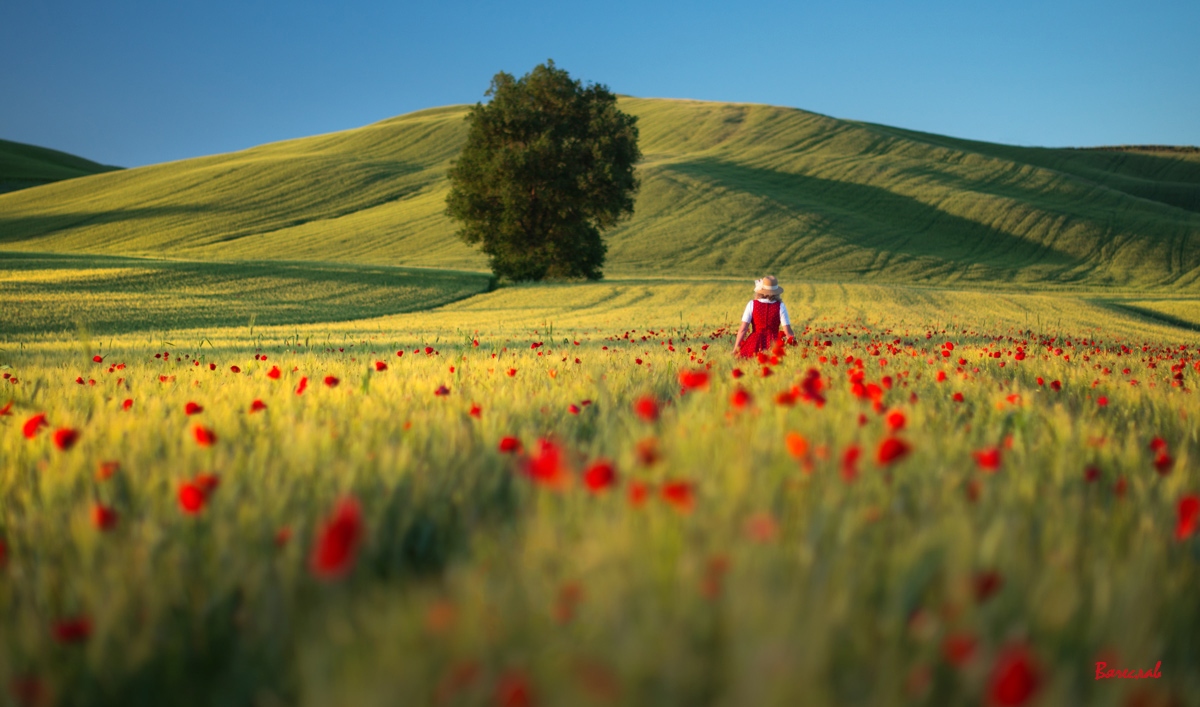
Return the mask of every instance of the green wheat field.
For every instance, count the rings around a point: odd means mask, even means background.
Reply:
[[[23,705],[1196,705],[1200,679],[1200,153],[1186,150],[1020,148],[941,137],[770,106],[622,98],[622,108],[640,117],[643,185],[634,217],[610,233],[606,279],[596,283],[497,284],[443,215],[446,170],[465,137],[464,106],[426,110],[355,130],[124,171],[39,148],[0,141],[0,317],[0,703]],[[733,335],[756,276],[779,275],[797,341],[749,362],[731,356]],[[1157,679],[1097,681],[1098,661],[1109,669],[1159,671]]]

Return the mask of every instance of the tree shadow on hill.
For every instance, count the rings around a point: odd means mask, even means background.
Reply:
[[[117,334],[137,332],[246,326],[252,320],[259,326],[295,325],[356,320],[421,310],[450,303],[489,290],[491,275],[480,273],[297,262],[226,262],[176,261],[88,255],[0,252],[0,270],[16,274],[0,283],[0,294],[11,307],[0,313],[0,332],[19,335],[72,331],[82,326],[94,333]],[[25,278],[20,273],[36,273]]]
[[[1053,148],[1012,146],[960,139],[872,124],[871,129],[904,139],[968,154],[977,154],[1013,162],[1016,167],[1034,166],[1070,175],[1085,182],[1138,198],[1149,200],[1195,213],[1200,213],[1200,160],[1184,158],[1182,153],[1169,152],[1149,153],[1142,151],[1095,148]],[[980,180],[965,180],[977,184]]]
[[[982,264],[1015,275],[1020,268],[1033,265],[1050,266],[1062,272],[1084,265],[1078,259],[1051,246],[1030,241],[979,222],[956,216],[927,203],[877,187],[747,166],[707,158],[670,164],[665,168],[729,190],[767,198],[795,212],[820,214],[827,224],[822,234],[881,254],[892,253],[937,260],[962,267]]]

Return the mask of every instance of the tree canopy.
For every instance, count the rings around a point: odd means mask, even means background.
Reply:
[[[519,79],[503,71],[495,75],[486,94],[492,100],[474,105],[467,117],[469,127],[466,145],[448,173],[452,188],[447,199],[447,214],[459,223],[458,237],[487,253],[494,274],[514,280],[540,280],[547,277],[600,279],[606,251],[600,233],[632,213],[639,184],[633,169],[641,157],[635,117],[619,111],[615,95],[601,84],[582,84],[549,60]]]

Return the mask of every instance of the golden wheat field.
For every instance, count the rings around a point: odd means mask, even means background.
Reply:
[[[749,294],[744,283],[676,280],[505,287],[424,311],[341,322],[216,326],[200,311],[189,326],[119,332],[38,324],[3,336],[0,405],[0,674],[15,704],[496,705],[1189,704],[1199,693],[1200,473],[1199,339],[1186,325],[1190,310],[1168,297],[1117,306],[1100,296],[788,282],[796,341],[748,361],[731,356],[733,327]],[[184,287],[162,307],[188,323],[188,307],[217,308]],[[1153,671],[1160,677],[1140,680],[1096,679],[1106,669]]]

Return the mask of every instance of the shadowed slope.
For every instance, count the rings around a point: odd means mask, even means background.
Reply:
[[[608,234],[610,275],[748,276],[768,270],[788,278],[843,279],[940,284],[995,283],[1200,289],[1200,161],[1189,154],[1010,147],[930,135],[770,106],[624,97],[621,108],[640,116],[643,185],[633,218]],[[464,107],[447,107],[410,114],[351,131],[265,145],[250,150],[125,171],[0,197],[0,249],[171,255],[189,258],[324,260],[483,269],[486,260],[456,240],[453,225],[444,215],[445,171],[464,141]]]
[[[175,261],[92,255],[6,253],[0,271],[0,298],[6,305],[0,313],[0,337],[24,336],[81,329],[102,334],[225,327],[264,326],[335,322],[424,310],[487,291],[491,285],[491,277],[474,273],[361,265],[247,261],[239,262]]]
[[[42,147],[4,140],[0,140],[0,193],[18,190],[62,180],[117,170],[117,167],[102,165],[74,155]]]

